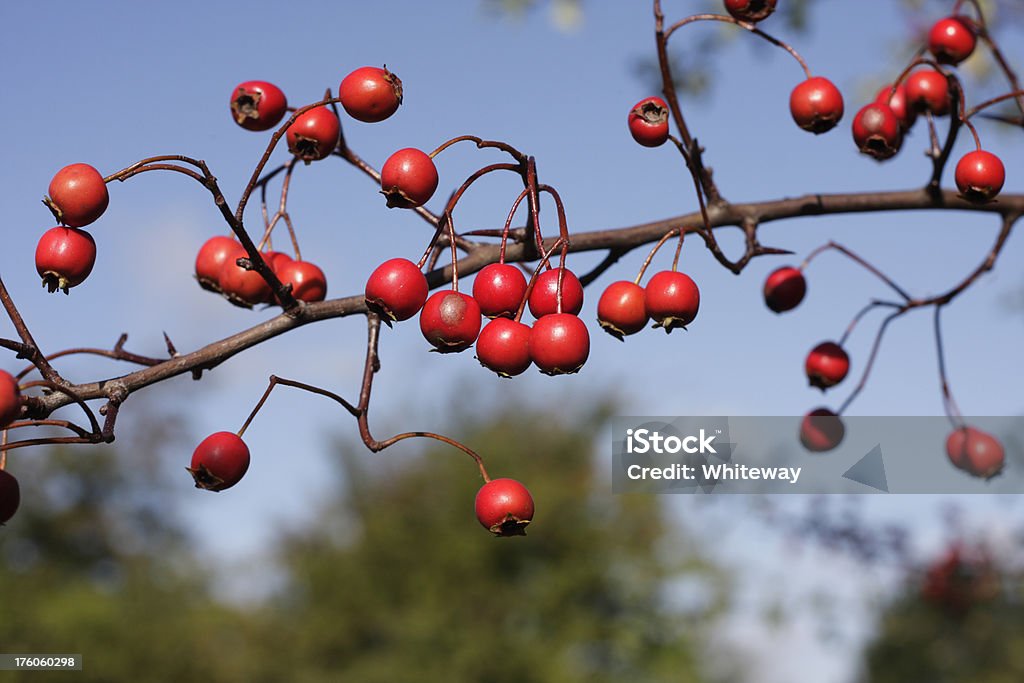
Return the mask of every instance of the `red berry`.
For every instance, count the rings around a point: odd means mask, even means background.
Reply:
[[[877,103],[873,103],[867,105],[860,110],[854,118],[852,128],[854,140],[861,153],[869,155],[880,161],[890,158],[899,151],[902,141],[902,132],[899,118],[888,105]]]
[[[381,192],[385,195],[388,207],[413,208],[423,205],[433,196],[438,184],[438,173],[433,161],[426,153],[414,148],[405,148],[397,151],[387,159],[381,170]]]
[[[286,285],[291,283],[293,296],[297,299],[309,303],[323,301],[326,297],[327,285],[325,276],[322,270],[312,262],[291,260],[288,256],[284,257],[290,259],[284,263],[279,254],[277,261],[278,265],[274,269],[279,280]]]
[[[421,310],[427,298],[429,288],[425,277],[417,265],[404,258],[396,258],[387,261],[374,270],[367,282],[365,290],[365,299],[368,307],[382,315],[385,320],[402,321],[411,318]]]
[[[534,513],[534,502],[530,493],[523,484],[513,479],[503,478],[489,481],[478,491],[475,500],[475,511],[478,521],[486,528],[497,536],[525,535],[525,528],[532,520]]]
[[[339,87],[339,96],[342,106],[348,114],[359,121],[371,123],[385,120],[396,112],[402,101],[402,82],[397,76],[386,69],[368,66],[355,69],[343,79]]]
[[[940,63],[959,64],[972,54],[976,45],[976,36],[972,21],[967,17],[951,16],[939,20],[931,28],[928,39],[928,48]]]
[[[1001,190],[1005,181],[1005,169],[999,157],[982,149],[966,153],[958,162],[955,171],[955,181],[962,196],[967,200],[978,203],[988,202],[994,198]]]
[[[232,93],[230,103],[232,115],[236,123],[247,130],[263,131],[274,127],[283,119],[287,111],[287,102],[284,93],[276,86],[267,82],[254,80],[245,82],[237,86]]]
[[[245,474],[250,464],[250,455],[248,447],[242,439],[234,433],[222,431],[210,435],[199,444],[192,455],[191,467],[187,468],[194,478],[196,487],[213,491],[221,491],[236,485]]]
[[[270,287],[259,273],[255,270],[247,270],[236,264],[239,257],[246,257],[245,252],[235,257],[227,259],[222,266],[218,279],[218,285],[223,294],[225,294],[232,303],[245,307],[250,307],[257,304],[269,302],[272,295]]]
[[[954,431],[947,437],[946,448],[947,455],[954,466],[974,476],[988,479],[1000,474],[1005,463],[1005,453],[1000,441],[990,434],[974,427],[965,426]]]
[[[789,266],[785,266],[777,269],[770,274],[765,282],[763,290],[766,305],[773,311],[777,313],[788,311],[798,306],[802,301],[806,293],[806,281],[800,269]]]
[[[635,141],[646,147],[658,147],[668,139],[669,133],[669,111],[665,102],[657,97],[648,97],[636,104],[630,112],[628,118],[628,126],[631,134]]]
[[[503,377],[511,377],[523,373],[531,364],[529,344],[532,329],[523,323],[507,318],[498,317],[488,322],[482,329],[476,342],[476,350],[477,358],[483,366]]]
[[[220,288],[218,283],[221,271],[225,262],[246,255],[244,247],[234,238],[221,235],[210,238],[205,242],[198,252],[195,264],[195,272],[200,285],[205,289],[219,292]]]
[[[532,360],[542,373],[550,375],[570,374],[578,372],[585,363],[589,355],[590,345],[589,334],[585,323],[576,316],[566,313],[553,313],[540,317],[534,324],[530,335],[529,350]]]
[[[491,317],[515,317],[528,285],[525,276],[517,266],[501,263],[493,263],[484,267],[475,277],[473,285],[473,296],[477,301],[484,316]]]
[[[17,479],[6,470],[0,470],[0,525],[4,524],[11,519],[16,512],[20,504],[20,488]]]
[[[690,277],[679,271],[661,271],[650,279],[645,289],[645,303],[647,315],[655,322],[655,327],[661,327],[668,333],[677,328],[684,328],[694,319],[698,312],[700,300],[698,287]]]
[[[68,289],[82,283],[92,271],[96,257],[96,246],[92,237],[87,231],[61,226],[57,226],[46,231],[39,240],[35,254],[36,271],[42,278],[42,284],[52,293],[59,289],[68,294]]]
[[[944,75],[932,69],[920,69],[909,74],[905,79],[907,104],[916,112],[930,111],[933,115],[942,116],[949,113],[950,101],[948,82]]]
[[[598,321],[602,328],[611,335],[621,340],[627,335],[635,334],[644,328],[648,320],[645,301],[645,290],[634,282],[628,281],[618,281],[610,284],[603,292],[598,303]]]
[[[272,270],[277,274],[279,269],[284,267],[288,263],[293,261],[292,257],[283,252],[273,251],[263,252],[263,259]]]
[[[83,227],[97,220],[105,211],[109,202],[109,196],[102,176],[94,167],[83,163],[77,163],[64,167],[55,174],[48,188],[50,202],[56,207],[59,221],[68,227]]]
[[[739,20],[754,23],[764,19],[773,13],[776,7],[777,0],[725,0],[725,8],[733,17]]]
[[[848,374],[850,363],[847,353],[837,344],[833,342],[823,342],[815,347],[807,356],[805,364],[805,370],[811,385],[824,390],[841,382]]]
[[[879,90],[874,101],[889,106],[899,119],[903,130],[908,131],[916,120],[917,113],[908,103],[905,85],[901,83],[896,86],[894,93],[891,84],[885,86]]]
[[[420,314],[420,329],[427,341],[441,353],[460,352],[470,347],[478,337],[481,325],[481,315],[479,305],[472,297],[453,290],[438,291],[428,298]]]
[[[558,287],[559,273],[563,272],[561,287],[561,312],[576,315],[581,311],[584,298],[583,286],[572,271],[568,269],[553,268],[538,274],[529,298],[529,309],[534,318],[538,319],[545,315],[558,312]]]
[[[0,370],[0,429],[4,428],[19,417],[22,409],[22,398],[17,380],[15,377],[6,371]]]
[[[337,116],[329,106],[320,106],[309,110],[300,115],[288,129],[286,136],[289,150],[297,157],[307,163],[324,158],[330,155],[337,146],[340,139],[340,123]]]
[[[831,81],[822,77],[812,77],[798,84],[790,94],[790,109],[792,117],[799,127],[816,134],[820,134],[832,129],[840,120],[844,112],[844,105],[841,93]]]
[[[824,452],[836,448],[841,442],[845,435],[845,428],[840,417],[830,410],[825,408],[818,408],[808,413],[802,420],[800,430],[800,441],[807,450],[814,452]]]

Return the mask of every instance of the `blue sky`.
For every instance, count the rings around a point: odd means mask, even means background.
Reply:
[[[190,277],[195,252],[206,238],[223,230],[223,223],[203,189],[178,175],[147,174],[111,188],[110,210],[91,228],[100,252],[93,276],[67,298],[42,291],[31,260],[36,240],[53,222],[40,200],[54,171],[82,160],[108,174],[148,155],[181,153],[205,159],[233,203],[268,139],[233,125],[226,105],[233,86],[249,78],[276,82],[295,106],[316,100],[358,66],[388,64],[404,81],[406,102],[394,118],[378,125],[342,121],[351,147],[378,167],[393,150],[411,145],[428,149],[460,133],[505,140],[537,158],[541,180],[560,189],[573,231],[620,227],[689,212],[696,206],[679,158],[669,147],[651,150],[633,144],[624,125],[629,107],[651,92],[632,66],[653,53],[653,23],[647,3],[589,3],[578,31],[560,32],[540,12],[512,22],[482,12],[479,3],[389,2],[386,14],[375,3],[184,3],[103,3],[4,3],[0,9],[0,45],[5,92],[0,124],[7,133],[1,177],[7,225],[0,272],[44,349],[111,345],[123,331],[137,353],[160,355],[163,330],[186,352],[270,317],[274,312],[237,310],[199,289]],[[872,277],[835,255],[822,256],[809,270],[810,294],[801,309],[780,318],[765,309],[759,292],[766,273],[797,258],[764,258],[735,278],[693,240],[683,250],[683,267],[702,287],[701,313],[687,333],[638,335],[621,344],[592,327],[592,359],[578,376],[550,379],[532,372],[510,383],[491,376],[468,354],[448,358],[430,354],[413,321],[385,332],[373,414],[376,431],[439,428],[447,411],[494,409],[533,396],[541,405],[596,395],[616,395],[625,414],[801,414],[822,401],[802,376],[803,355],[819,341],[837,337],[864,301],[887,292]],[[882,166],[854,152],[848,122],[865,98],[901,70],[892,50],[907,24],[889,3],[816,2],[812,32],[794,39],[814,72],[832,78],[844,93],[847,114],[837,130],[818,138],[797,129],[788,116],[788,95],[803,73],[786,55],[743,37],[716,58],[714,90],[683,105],[725,197],[737,202],[802,194],[920,187],[930,172],[920,123],[896,160]],[[255,462],[245,482],[229,495],[202,495],[182,476],[182,495],[197,529],[210,517],[235,531],[227,542],[217,529],[198,532],[208,542],[216,533],[229,559],[257,550],[277,524],[306,522],[336,434],[355,438],[354,421],[324,400],[279,389],[248,432]],[[195,383],[185,377],[145,390],[145,403],[184,412],[192,431],[181,435],[181,468],[203,434],[239,426],[272,373],[316,383],[354,398],[362,362],[364,325],[353,318],[312,326],[248,351]],[[298,169],[290,206],[306,256],[326,270],[330,296],[360,292],[374,265],[393,256],[418,257],[430,232],[408,212],[387,209],[370,181],[338,161]],[[987,254],[998,227],[993,217],[921,212],[798,219],[762,229],[762,241],[802,254],[833,237],[892,274],[913,293],[941,292]],[[1021,311],[1008,305],[1024,288],[1024,244],[1015,234],[995,270],[944,314],[950,378],[964,414],[1019,415],[1024,395],[1008,378],[1024,376]],[[928,415],[941,413],[930,315],[910,315],[891,329],[870,385],[849,412],[862,415]],[[456,215],[460,228],[499,226],[518,190],[504,177],[478,184]],[[475,168],[498,158],[460,146],[441,156],[441,198]],[[1024,190],[1022,139],[983,125],[982,138],[1003,153],[1010,191]],[[60,367],[75,381],[124,371],[93,360],[75,359]],[[849,348],[857,374],[873,337],[870,323],[853,335]],[[627,257],[599,282],[633,278],[643,252]],[[1024,40],[1003,40],[1011,59],[1024,64]],[[583,316],[593,321],[600,289],[588,289]],[[120,428],[127,431],[142,394],[124,406]],[[666,11],[677,17],[702,3],[666,2]],[[688,27],[676,40],[724,29],[715,25]],[[601,257],[579,255],[569,263],[583,273]],[[902,511],[923,516],[930,504],[913,498]],[[403,445],[383,457],[410,457],[417,449]],[[722,232],[722,244],[736,248],[735,235]]]

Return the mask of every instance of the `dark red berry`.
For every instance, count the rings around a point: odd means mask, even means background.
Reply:
[[[289,128],[286,135],[289,151],[297,157],[307,163],[324,158],[330,155],[337,146],[340,138],[340,124],[337,116],[329,106],[319,106],[305,112],[296,119]]]
[[[6,470],[0,470],[0,525],[4,524],[12,518],[16,512],[20,504],[20,487],[17,479]]]
[[[822,77],[812,77],[798,84],[790,94],[790,109],[792,117],[799,127],[816,134],[820,134],[832,129],[840,120],[844,112],[844,105],[841,93],[831,81]]]
[[[203,288],[212,291],[220,292],[219,279],[224,263],[246,255],[245,248],[236,239],[222,235],[213,237],[206,241],[198,252],[195,264],[196,277]]]
[[[274,127],[283,119],[287,111],[287,101],[283,92],[275,85],[262,81],[247,81],[237,86],[231,96],[230,105],[233,118],[238,125],[248,130],[263,131]]]
[[[964,155],[957,164],[955,171],[955,181],[962,196],[969,201],[980,203],[991,201],[1001,190],[1005,181],[1005,169],[999,157],[989,152],[982,150],[975,150]]]
[[[976,44],[976,36],[972,21],[968,17],[952,16],[938,20],[932,27],[929,33],[928,42],[929,49],[940,63],[958,64],[968,58],[974,51]]]
[[[470,296],[452,290],[438,291],[427,299],[420,314],[420,329],[427,341],[440,353],[460,352],[470,347],[478,337],[481,325],[481,313],[477,302]]]
[[[522,374],[531,364],[529,344],[532,329],[523,323],[507,318],[498,317],[488,322],[482,329],[476,342],[476,355],[481,364],[504,378]]]
[[[801,271],[797,267],[785,266],[777,269],[770,274],[765,282],[763,290],[766,305],[773,311],[777,313],[788,311],[798,306],[802,301],[806,293],[806,281]]]
[[[297,299],[309,303],[323,301],[326,297],[327,287],[326,278],[322,270],[312,262],[292,260],[286,256],[289,260],[281,264],[282,259],[278,258],[278,267],[274,268],[275,273],[283,285],[292,284],[292,295]]]
[[[811,386],[824,390],[841,382],[847,376],[850,366],[848,354],[837,344],[833,342],[823,342],[815,347],[808,355],[805,362],[805,370]]]
[[[283,252],[273,251],[267,251],[263,253],[263,259],[272,270],[277,274],[279,269],[284,267],[288,263],[293,261],[292,257]]]
[[[908,103],[905,84],[901,83],[896,87],[894,92],[891,84],[885,86],[879,90],[874,101],[889,106],[899,119],[904,132],[910,129],[916,120],[917,112]]]
[[[965,426],[953,431],[947,439],[946,446],[947,455],[954,466],[974,476],[989,479],[999,474],[1005,465],[1005,454],[1001,442],[990,434],[974,427]]]
[[[575,315],[564,313],[553,313],[540,317],[534,324],[530,335],[529,350],[531,359],[542,373],[550,375],[570,374],[578,372],[585,363],[589,355],[590,346],[589,333],[584,322]]]
[[[501,263],[494,263],[486,266],[475,276],[473,287],[473,296],[477,301],[484,316],[491,317],[514,317],[523,299],[527,286],[527,281],[522,271],[517,266]]]
[[[802,420],[800,430],[800,441],[807,450],[814,452],[824,452],[836,448],[841,442],[845,435],[845,428],[840,417],[830,410],[825,408],[818,408],[808,413]]]
[[[635,334],[644,328],[648,320],[645,299],[645,290],[633,281],[618,281],[610,284],[603,292],[598,303],[598,321],[602,328],[611,335],[621,340],[627,335]]]
[[[920,69],[909,74],[905,79],[907,104],[916,112],[930,111],[933,115],[940,116],[948,114],[950,109],[950,97],[947,79],[944,75],[932,69]]]
[[[667,105],[660,97],[648,97],[636,104],[629,113],[628,120],[628,126],[633,139],[640,144],[647,147],[656,147],[662,145],[669,137],[669,111]]]
[[[48,189],[49,195],[49,204],[54,208],[61,223],[70,227],[83,227],[97,220],[105,211],[109,202],[109,196],[102,176],[94,167],[83,163],[75,163],[60,169],[51,181]]]
[[[59,289],[67,294],[69,289],[82,283],[92,271],[96,257],[96,246],[92,237],[87,231],[61,226],[57,226],[45,232],[39,240],[35,254],[35,261],[37,272],[42,278],[42,284],[52,293]]]
[[[529,309],[534,318],[538,319],[546,315],[558,312],[558,297],[559,273],[563,272],[561,286],[561,312],[576,315],[581,311],[584,299],[584,293],[582,285],[579,280],[572,271],[568,269],[553,268],[538,274],[529,298]]]
[[[763,20],[773,13],[776,7],[777,0],[724,0],[725,7],[729,14],[738,20],[753,23]]]
[[[381,192],[385,195],[388,207],[413,208],[423,205],[433,196],[439,182],[437,170],[431,157],[420,150],[413,148],[406,148],[397,151],[387,159],[381,170]]]
[[[227,259],[222,266],[218,279],[218,285],[221,291],[232,303],[245,307],[250,307],[257,304],[269,302],[272,295],[271,289],[262,276],[255,270],[247,270],[236,264],[239,257],[245,257],[244,253],[237,257]]]
[[[677,328],[685,328],[695,317],[699,311],[700,296],[698,287],[692,279],[684,273],[676,271],[661,271],[650,278],[645,290],[645,305],[647,314],[654,322],[656,327],[662,327],[667,333]]]
[[[354,70],[343,79],[339,87],[339,96],[342,106],[348,114],[359,121],[371,123],[383,121],[396,112],[402,101],[402,84],[399,78],[385,68],[365,66]]]
[[[534,502],[530,493],[522,483],[512,479],[505,478],[488,481],[478,492],[475,499],[475,511],[478,521],[487,529],[497,536],[506,536],[525,535],[525,528],[531,522],[534,515]]]
[[[6,371],[0,370],[0,429],[4,428],[19,417],[22,409],[22,398],[17,379],[12,375]]]
[[[196,487],[213,491],[221,491],[236,485],[245,474],[250,464],[250,455],[248,447],[238,435],[230,432],[222,431],[210,435],[199,444],[193,454],[189,471],[193,476]]]
[[[852,126],[853,138],[861,153],[871,156],[880,161],[893,157],[899,150],[902,142],[902,131],[899,117],[893,111],[889,106],[879,103],[873,103],[867,105],[860,110],[854,118]]]
[[[417,265],[404,258],[395,258],[382,263],[369,277],[365,290],[365,299],[368,307],[382,315],[385,320],[402,321],[411,318],[421,310],[428,296],[429,288],[425,277]]]

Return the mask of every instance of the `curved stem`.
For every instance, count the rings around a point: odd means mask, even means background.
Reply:
[[[815,249],[808,255],[800,266],[800,270],[803,271],[815,257],[827,250],[834,250],[844,255],[867,270],[880,279],[904,299],[909,302],[913,299],[905,290],[874,266],[861,257],[840,244],[833,241],[830,241],[825,244]]]

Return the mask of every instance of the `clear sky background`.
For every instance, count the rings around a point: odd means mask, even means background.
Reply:
[[[95,271],[69,298],[39,288],[32,257],[38,236],[54,222],[40,202],[54,171],[82,160],[109,174],[149,155],[178,153],[206,159],[231,203],[236,201],[269,136],[240,130],[228,114],[228,95],[241,80],[264,79],[280,85],[294,106],[314,101],[357,66],[386,64],[403,78],[406,102],[393,118],[377,125],[342,120],[351,147],[376,166],[401,146],[432,148],[447,138],[467,133],[506,141],[537,157],[540,177],[563,194],[572,231],[622,227],[689,212],[696,204],[679,156],[668,146],[653,151],[634,144],[625,128],[626,113],[653,86],[636,75],[635,63],[654,54],[653,22],[648,2],[587,3],[582,25],[562,31],[541,11],[514,22],[483,11],[479,2],[327,3],[214,3],[186,0],[174,3],[4,3],[0,9],[0,52],[5,90],[0,125],[7,134],[0,176],[6,227],[0,273],[45,351],[74,346],[110,347],[123,331],[138,354],[161,355],[165,330],[184,353],[269,318],[276,312],[239,310],[200,290],[191,277],[195,252],[225,225],[204,189],[180,175],[148,173],[111,188],[111,208],[91,229],[100,251]],[[701,312],[687,333],[646,332],[619,343],[592,326],[592,357],[580,375],[551,379],[532,372],[509,383],[480,368],[470,353],[443,357],[428,351],[414,321],[384,332],[372,414],[375,431],[443,428],[449,414],[515,409],[526,401],[549,407],[613,395],[622,414],[799,415],[823,402],[802,374],[803,357],[817,342],[838,337],[855,312],[871,298],[889,294],[873,277],[834,254],[821,257],[809,270],[810,294],[798,311],[779,317],[765,309],[760,293],[765,274],[833,237],[865,256],[917,295],[946,290],[985,257],[999,228],[994,216],[920,212],[805,218],[771,224],[760,231],[764,243],[793,250],[798,256],[759,259],[738,278],[727,272],[693,239],[683,251],[683,267],[702,288]],[[684,97],[684,109],[724,195],[735,202],[816,193],[921,187],[931,172],[920,122],[895,161],[882,165],[856,153],[848,131],[852,115],[878,87],[903,69],[893,49],[912,27],[893,2],[854,3],[827,0],[813,4],[811,31],[796,37],[769,21],[764,27],[794,41],[815,72],[833,79],[845,94],[847,116],[836,130],[819,138],[797,129],[788,115],[788,96],[803,74],[788,56],[745,36],[715,57],[714,87],[700,98]],[[356,439],[355,422],[328,401],[279,389],[247,433],[255,462],[242,487],[218,497],[194,490],[183,472],[180,491],[198,538],[216,558],[232,561],[257,553],[278,524],[307,524],[337,438]],[[175,471],[185,467],[195,443],[210,431],[237,429],[273,374],[312,382],[354,398],[362,364],[364,324],[355,318],[313,325],[246,352],[195,382],[185,376],[141,392],[125,405],[118,430],[130,430],[135,410],[172,410],[187,417]],[[306,257],[326,270],[331,297],[359,293],[375,265],[394,256],[419,257],[430,231],[408,211],[388,210],[369,179],[333,159],[297,170],[290,207]],[[1015,415],[1021,412],[1024,243],[1014,234],[996,269],[944,313],[950,380],[965,415]],[[858,415],[934,415],[942,413],[929,313],[918,313],[892,326],[869,386],[849,412]],[[499,227],[518,191],[512,176],[481,182],[457,210],[458,227]],[[464,146],[440,156],[441,188],[431,208],[474,169],[499,158]],[[1002,152],[1010,191],[1024,191],[1021,137],[983,124],[983,141]],[[749,526],[735,531],[734,557],[762,556],[766,573],[787,571],[760,551],[785,551]],[[588,290],[583,316],[593,322],[601,284],[633,277],[646,250],[638,250]],[[886,502],[871,498],[871,510],[925,520],[936,501],[920,497]],[[60,365],[70,379],[86,381],[127,371],[88,358]],[[879,317],[874,316],[849,340],[855,373],[860,373]],[[833,680],[842,667],[825,655],[809,679],[778,665],[779,680]],[[1024,65],[1019,26],[1002,39],[1012,61]],[[666,2],[666,11],[675,18],[706,5],[698,2]],[[683,42],[725,28],[699,24],[676,36]],[[601,257],[578,254],[569,264],[582,274]],[[992,509],[993,501],[978,496],[962,500],[967,508]],[[408,458],[418,449],[401,445],[379,457]],[[735,232],[721,231],[726,249],[739,247]],[[20,450],[11,456],[11,471],[33,452]],[[842,388],[825,403],[838,404],[850,389]],[[787,647],[809,647],[798,633]],[[668,250],[654,267],[670,265]],[[247,220],[259,223],[255,203]]]

